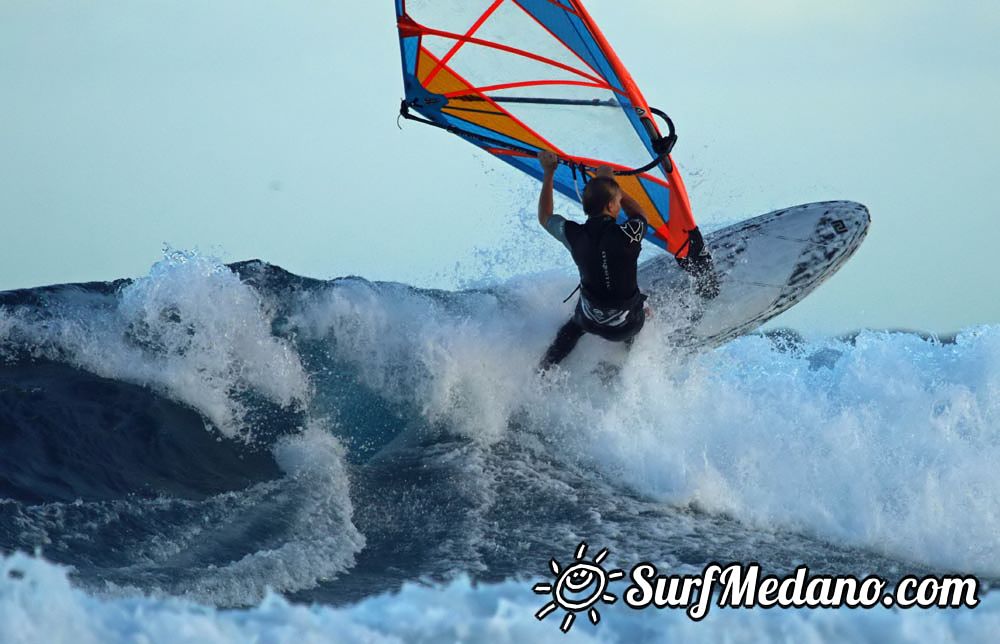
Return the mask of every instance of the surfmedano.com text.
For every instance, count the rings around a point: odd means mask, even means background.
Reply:
[[[888,581],[875,575],[859,579],[853,576],[810,575],[807,565],[798,567],[794,574],[784,577],[762,576],[760,565],[755,563],[746,565],[736,563],[726,566],[715,563],[708,564],[699,575],[660,575],[652,563],[640,563],[633,567],[629,576],[632,583],[626,590],[623,597],[626,604],[633,609],[658,608],[684,609],[690,620],[699,621],[706,617],[713,603],[720,607],[743,608],[839,608],[910,607],[929,608],[973,608],[978,605],[979,580],[972,576],[957,577],[908,576],[902,577],[891,591],[887,591]]]

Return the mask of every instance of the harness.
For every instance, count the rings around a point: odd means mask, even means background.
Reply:
[[[579,313],[589,321],[602,327],[617,328],[627,324],[632,313],[646,300],[636,287],[627,295],[613,293],[627,287],[636,278],[627,274],[635,269],[630,264],[638,259],[629,255],[628,244],[634,241],[626,231],[611,220],[590,221],[582,226],[582,231],[575,232],[569,240],[574,259],[581,274],[581,283],[563,302],[569,301],[577,292],[581,293]],[[620,241],[622,246],[620,251],[615,245]],[[609,240],[608,235],[617,235]]]

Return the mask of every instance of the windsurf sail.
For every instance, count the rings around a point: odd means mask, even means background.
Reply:
[[[687,256],[690,232],[696,227],[686,189],[670,154],[676,139],[673,124],[663,112],[652,109],[580,0],[395,0],[405,86],[401,115],[449,131],[539,180],[543,173],[536,154],[547,149],[561,157],[554,186],[562,194],[579,201],[585,183],[600,165],[612,166],[623,189],[640,203],[650,218],[649,240],[680,258]],[[656,114],[666,123],[666,131],[661,131]]]

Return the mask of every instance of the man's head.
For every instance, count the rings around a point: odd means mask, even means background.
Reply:
[[[616,218],[621,210],[622,192],[619,185],[612,177],[598,176],[590,180],[585,188],[582,198],[585,213],[590,217],[608,216]]]

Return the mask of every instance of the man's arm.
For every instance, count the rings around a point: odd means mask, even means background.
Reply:
[[[572,252],[571,247],[566,236],[566,220],[561,216],[554,214],[554,176],[559,161],[556,155],[548,151],[541,151],[539,155],[539,160],[544,171],[543,182],[538,209],[538,220],[542,227],[550,234]]]
[[[644,211],[637,201],[623,191],[622,202],[622,208],[630,219],[640,219],[648,224],[648,219]]]
[[[554,211],[554,177],[556,169],[558,165],[558,157],[550,151],[541,151],[538,157],[544,172],[543,181],[538,207],[538,218],[539,222],[542,227],[547,227],[548,222]]]

